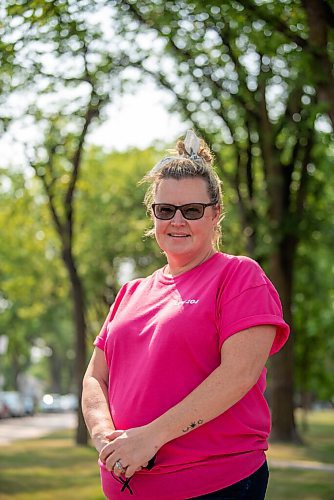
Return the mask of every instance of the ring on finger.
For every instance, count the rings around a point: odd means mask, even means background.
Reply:
[[[114,465],[114,469],[117,469],[119,471],[124,471],[126,470],[123,466],[120,460],[117,460]]]

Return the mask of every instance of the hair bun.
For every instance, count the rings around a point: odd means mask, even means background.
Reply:
[[[179,155],[196,161],[197,156],[209,166],[212,166],[213,160],[213,156],[208,146],[203,139],[199,138],[192,130],[188,130],[186,136],[184,140],[178,140],[176,144],[176,151]]]

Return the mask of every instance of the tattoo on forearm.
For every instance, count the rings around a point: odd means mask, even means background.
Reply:
[[[203,424],[204,421],[201,419],[196,422],[191,422],[191,423],[187,428],[183,429],[184,434],[185,433],[196,428],[198,426],[202,424]]]

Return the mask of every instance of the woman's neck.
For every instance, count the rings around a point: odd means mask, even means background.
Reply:
[[[191,261],[187,261],[184,263],[178,260],[168,259],[168,263],[163,270],[165,275],[177,276],[186,272],[202,264],[203,263],[216,253],[215,249],[211,248],[205,253],[205,255]]]

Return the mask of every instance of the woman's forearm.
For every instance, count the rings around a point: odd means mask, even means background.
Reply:
[[[99,452],[108,441],[109,440],[105,437],[115,429],[110,413],[108,403],[108,388],[104,382],[90,375],[85,375],[83,382],[82,405],[83,414],[88,430],[94,445]]]
[[[149,424],[152,432],[158,436],[162,445],[171,440],[181,436],[222,414],[240,400],[256,383],[267,360],[275,334],[275,327],[265,325],[240,332],[229,339],[226,343],[226,347],[222,347],[222,363],[198,386],[184,399],[165,413]]]
[[[221,364],[196,388],[182,401],[152,422],[149,425],[154,434],[158,435],[162,445],[189,432],[211,420],[223,413],[237,402],[247,393],[251,386],[245,384],[245,380],[240,378],[227,378],[224,368]]]

